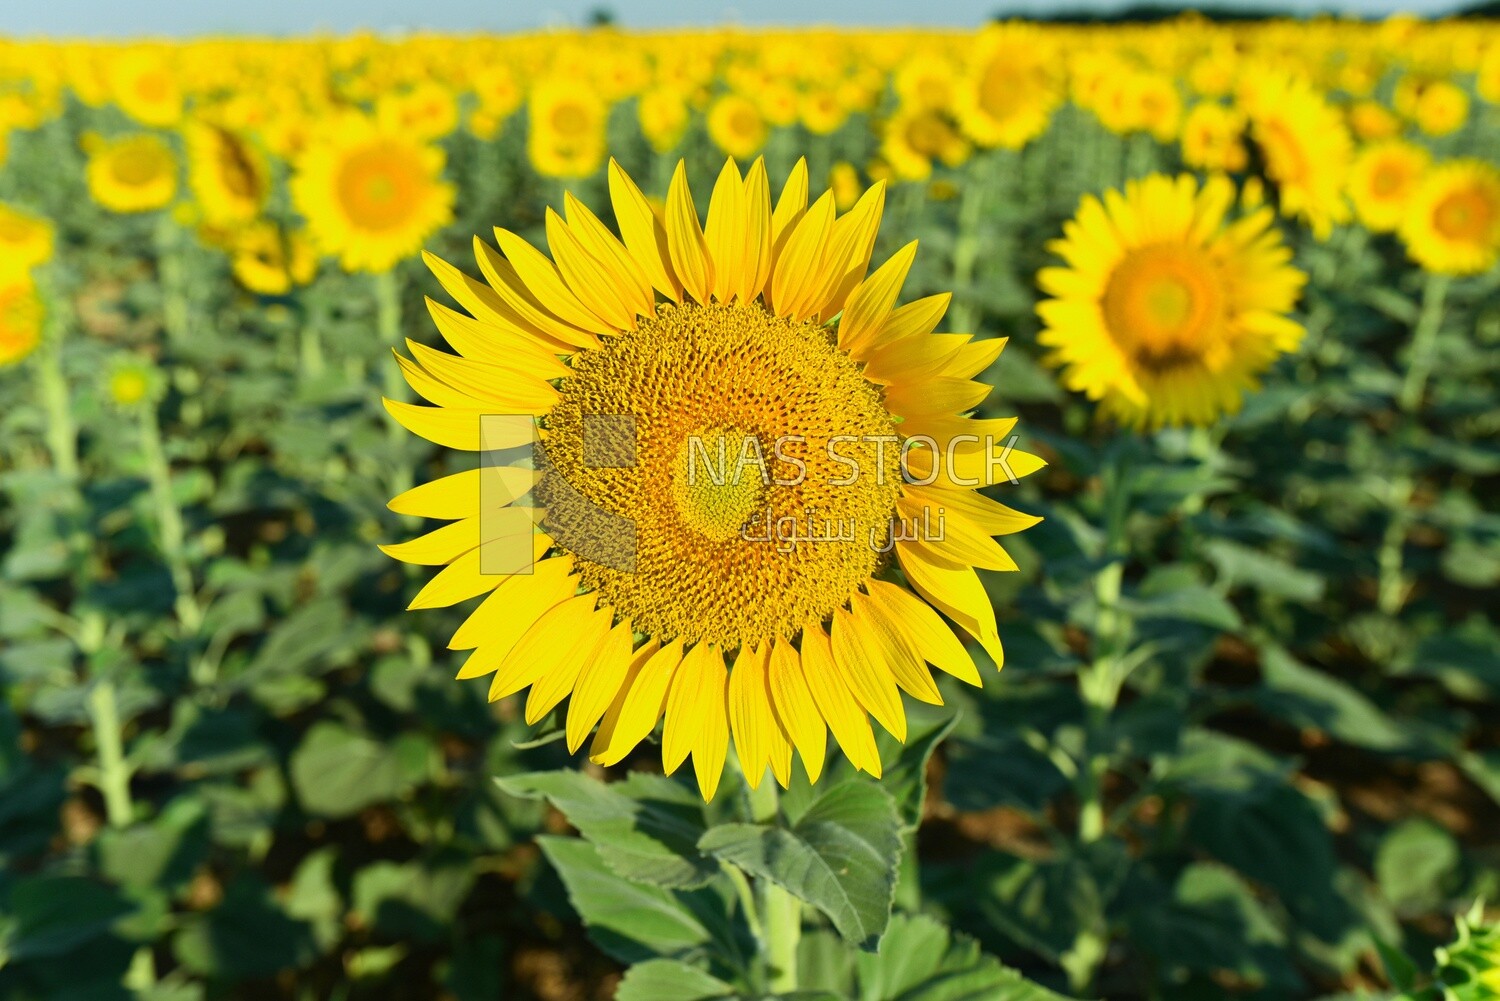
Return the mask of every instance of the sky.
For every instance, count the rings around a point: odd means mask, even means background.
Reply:
[[[923,25],[963,27],[980,24],[998,10],[1020,14],[1084,8],[1105,11],[1129,5],[1129,0],[758,0],[725,3],[712,0],[256,0],[230,3],[216,0],[3,0],[0,4],[0,35],[90,37],[184,36],[211,34],[303,34],[317,30],[346,32],[362,28],[384,31],[420,28],[443,31],[520,31],[581,24],[595,7],[609,7],[624,27],[827,24],[880,26]],[[1406,9],[1418,13],[1440,13],[1453,8],[1452,0],[1263,0],[1237,0],[1243,6],[1272,6],[1304,12],[1325,9],[1373,16]]]

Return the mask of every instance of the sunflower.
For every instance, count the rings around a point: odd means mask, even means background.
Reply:
[[[1064,384],[1101,402],[1102,413],[1132,428],[1207,423],[1239,408],[1242,394],[1277,356],[1298,346],[1304,329],[1289,317],[1306,277],[1289,263],[1292,255],[1272,225],[1273,212],[1263,207],[1234,222],[1226,219],[1235,193],[1231,182],[1219,175],[1201,186],[1188,174],[1175,178],[1157,174],[1106,193],[1103,201],[1087,195],[1061,238],[1048,245],[1068,266],[1042,269],[1037,284],[1051,297],[1036,307],[1045,327],[1038,340],[1052,351],[1047,362],[1064,370]]]
[[[1184,120],[1181,135],[1182,156],[1185,163],[1201,169],[1234,172],[1244,171],[1248,163],[1248,156],[1244,144],[1245,116],[1240,110],[1209,101],[1196,104]]]
[[[535,170],[546,177],[582,177],[593,173],[603,161],[606,147],[605,130],[609,107],[591,90],[576,80],[554,79],[537,85],[530,96],[528,154]]]
[[[389,129],[423,141],[435,141],[453,132],[459,124],[458,100],[451,90],[436,83],[424,81],[404,91],[384,95],[377,103],[376,115]]]
[[[1427,271],[1448,274],[1476,274],[1493,268],[1500,256],[1500,170],[1479,159],[1458,159],[1441,164],[1429,171],[1411,198],[1399,231],[1413,260]]]
[[[106,61],[107,87],[116,105],[130,117],[145,125],[164,127],[175,125],[182,118],[184,101],[178,75],[174,70],[167,54],[153,50],[140,49],[126,52]]]
[[[51,223],[43,217],[0,202],[0,278],[28,273],[35,267],[51,259],[54,249],[54,232]]]
[[[0,367],[18,363],[36,348],[41,338],[44,311],[42,303],[32,279],[26,274],[15,274],[8,276],[0,276]]]
[[[1282,214],[1307,221],[1317,239],[1327,239],[1334,224],[1346,222],[1350,214],[1344,191],[1352,153],[1352,140],[1341,115],[1309,83],[1286,75],[1269,74],[1257,79],[1244,104],[1251,123],[1251,134],[1264,157],[1266,174],[1279,193]]]
[[[967,159],[971,148],[953,125],[940,113],[923,109],[902,109],[883,126],[881,154],[899,179],[906,180],[925,180],[931,175],[934,159],[951,166],[955,166]]]
[[[717,789],[731,735],[750,783],[759,784],[768,765],[782,786],[789,782],[794,747],[814,780],[821,771],[829,728],[854,765],[878,775],[881,766],[867,714],[900,740],[907,734],[901,690],[928,703],[942,699],[924,662],[978,685],[976,662],[933,607],[978,641],[997,667],[1003,660],[992,605],[973,567],[1013,569],[1015,564],[992,538],[1037,522],[972,490],[1041,467],[1041,459],[1002,447],[1015,421],[964,418],[989,392],[971,378],[994,362],[1004,342],[932,333],[951,298],[942,294],[895,307],[917,247],[912,242],[867,277],[885,186],[874,185],[841,217],[829,192],[809,205],[806,161],[797,164],[773,208],[763,160],[742,176],[731,159],[714,185],[706,226],[701,224],[680,162],[660,216],[616,163],[608,171],[617,238],[584,204],[566,195],[566,217],[547,213],[548,257],[509,231],[496,230],[500,251],[475,240],[484,283],[429,255],[437,280],[470,315],[429,302],[434,319],[458,356],[408,342],[415,360],[400,359],[409,381],[435,408],[386,401],[396,421],[438,444],[472,451],[520,443],[534,425],[544,460],[533,470],[487,466],[416,487],[390,502],[396,512],[453,522],[385,552],[403,561],[445,566],[412,601],[413,609],[446,606],[487,594],[449,643],[470,653],[459,678],[489,677],[492,701],[530,688],[524,716],[534,724],[571,695],[565,716],[566,743],[575,751],[598,726],[589,755],[603,765],[620,761],[664,719],[663,760],[670,773],[690,756],[705,799]],[[540,515],[505,506],[534,480]],[[481,427],[482,414],[527,414],[497,433]],[[523,566],[535,555],[529,574],[485,574],[484,566]],[[521,553],[494,554],[502,542],[520,543]]]
[[[714,101],[708,112],[707,125],[709,136],[719,150],[736,159],[747,159],[753,156],[764,146],[768,133],[768,124],[754,103],[739,94],[727,94]]]
[[[1412,194],[1428,168],[1431,158],[1426,149],[1402,140],[1389,140],[1363,148],[1352,164],[1348,183],[1349,197],[1361,222],[1373,232],[1392,232],[1399,226]]]
[[[1449,135],[1461,128],[1468,119],[1469,111],[1469,99],[1467,94],[1452,82],[1444,80],[1434,82],[1422,88],[1416,100],[1412,117],[1421,131],[1430,136],[1439,137]]]
[[[444,162],[443,150],[387,129],[363,116],[344,116],[326,123],[317,141],[297,160],[290,190],[297,208],[307,220],[309,232],[322,253],[337,256],[345,270],[383,272],[418,250],[425,239],[450,221],[455,189],[441,178]]]
[[[84,147],[89,156],[86,172],[87,185],[94,200],[107,209],[120,213],[144,212],[162,208],[175,197],[178,185],[178,162],[173,152],[161,138],[148,134],[138,134],[116,139],[105,139],[93,134],[84,136]]]
[[[270,191],[270,171],[266,159],[247,138],[223,127],[205,122],[195,122],[185,130],[189,184],[206,221],[213,225],[230,225],[243,223],[255,218],[263,207]]]
[[[1383,105],[1373,100],[1367,100],[1356,103],[1348,109],[1349,124],[1353,134],[1361,140],[1368,142],[1397,137],[1401,132],[1401,121],[1395,114]]]
[[[283,232],[279,226],[267,220],[259,220],[237,232],[230,247],[232,272],[241,285],[251,292],[269,296],[285,295],[294,287],[309,284],[317,273],[317,258],[315,250],[304,231]]]
[[[955,113],[966,134],[979,146],[1019,149],[1044,132],[1061,97],[1060,86],[1053,71],[1047,36],[1033,27],[1015,24],[990,27],[979,35],[966,83],[956,92]]]
[[[643,135],[656,153],[665,154],[677,146],[686,130],[690,116],[686,100],[681,93],[671,88],[657,87],[643,93],[638,100],[637,113]]]

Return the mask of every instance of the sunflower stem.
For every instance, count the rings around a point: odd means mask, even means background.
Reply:
[[[759,920],[763,950],[769,968],[768,987],[772,993],[782,994],[797,990],[798,984],[797,958],[801,931],[801,903],[794,895],[771,881],[762,879],[759,883]],[[749,791],[752,820],[761,824],[775,824],[779,816],[779,795],[774,781],[763,776],[760,783]]]
[[[193,574],[186,553],[184,522],[173,491],[170,464],[165,454],[155,404],[149,399],[141,402],[139,409],[139,432],[142,455],[146,468],[162,552],[176,592],[175,609],[184,637],[196,634],[203,620],[203,613],[196,596]]]
[[[1435,364],[1435,348],[1437,336],[1441,328],[1444,305],[1451,279],[1447,275],[1427,274],[1424,284],[1421,307],[1413,336],[1410,360],[1396,399],[1407,431],[1415,430],[1428,380]],[[1416,484],[1410,473],[1402,473],[1390,482],[1387,496],[1390,514],[1377,556],[1378,576],[1377,607],[1382,614],[1393,616],[1400,612],[1407,598],[1408,585],[1403,568],[1403,551],[1407,534],[1413,521],[1411,503]]]
[[[99,772],[99,789],[104,799],[107,822],[117,828],[128,826],[133,820],[133,805],[129,788],[130,770],[124,756],[122,732],[116,687],[112,680],[102,679],[95,683],[89,695],[88,711],[95,737]]]
[[[70,482],[79,479],[79,467],[76,426],[72,412],[70,393],[62,365],[63,343],[68,319],[62,312],[62,305],[50,282],[43,276],[38,279],[38,292],[41,296],[46,313],[42,343],[37,353],[38,385],[47,419],[46,438],[54,469],[60,477]]]
[[[374,294],[377,314],[377,331],[381,343],[393,349],[402,344],[401,305],[401,283],[394,270],[387,270],[373,275]],[[393,401],[405,401],[410,397],[407,388],[394,361],[384,365],[385,396]],[[394,495],[405,492],[413,483],[412,471],[402,462],[395,462],[392,467],[390,487]],[[387,424],[394,459],[403,450],[406,440],[404,430],[394,420]]]
[[[991,183],[991,175],[1001,168],[993,155],[980,155],[971,159],[967,178],[961,192],[952,262],[955,301],[950,313],[952,330],[975,334],[980,311],[973,301],[973,275],[981,248],[980,231]]]
[[[182,254],[182,242],[180,229],[166,210],[159,214],[155,232],[158,274],[161,287],[163,328],[170,343],[180,344],[189,336],[190,316]]]

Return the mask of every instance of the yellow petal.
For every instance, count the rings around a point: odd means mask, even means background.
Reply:
[[[1041,523],[1042,517],[1020,512],[972,490],[955,490],[932,487],[906,486],[905,491],[919,502],[935,509],[954,510],[990,536],[1012,534]]]
[[[663,741],[663,769],[670,775],[691,752],[700,790],[705,800],[711,800],[718,786],[727,754],[729,735],[727,715],[727,689],[728,677],[721,651],[713,644],[699,643],[683,659],[668,696]]]
[[[856,768],[880,778],[882,768],[880,758],[868,720],[835,664],[828,637],[818,623],[811,623],[803,628],[801,651],[802,672],[815,705],[847,757]]]
[[[407,344],[414,358],[429,374],[472,398],[514,409],[509,411],[496,408],[496,413],[539,415],[550,411],[558,399],[556,390],[544,380],[516,369],[445,353],[409,340]]]
[[[572,371],[558,358],[551,338],[544,341],[535,336],[481,321],[445,307],[428,297],[426,301],[430,314],[443,337],[455,351],[468,358],[505,366],[527,372],[545,380],[565,377]]]
[[[1003,666],[1003,653],[995,621],[993,605],[973,569],[938,561],[920,547],[908,542],[898,542],[895,547],[900,564],[913,588],[980,643],[998,667]]]
[[[599,650],[609,636],[612,613],[608,608],[596,610],[577,634],[559,638],[556,658],[532,684],[525,708],[525,719],[528,725],[535,725],[573,691],[585,666],[596,658]]]
[[[584,667],[572,694],[566,722],[566,736],[569,753],[575,753],[621,692],[633,659],[632,652],[635,637],[627,620],[616,625],[594,656]]]
[[[813,298],[812,311],[826,320],[841,312],[850,294],[866,274],[884,206],[885,183],[882,179],[867,189],[853,208],[836,222],[831,233],[826,257],[822,269],[824,282]]]
[[[597,644],[598,635],[594,627],[598,594],[588,593],[569,598],[545,612],[520,638],[502,660],[491,683],[488,696],[491,702],[510,696],[532,684],[577,654],[576,646],[585,640]]]
[[[443,407],[427,407],[386,399],[382,401],[393,418],[409,431],[425,439],[446,447],[466,451],[513,448],[530,443],[533,437],[516,422],[486,422],[483,418],[495,416],[495,408],[462,409]]]
[[[439,520],[455,520],[472,516],[479,512],[481,503],[497,506],[506,505],[523,496],[531,490],[537,478],[536,471],[527,468],[504,466],[483,466],[440,478],[407,490],[388,502],[387,507],[395,513]]]
[[[472,670],[467,667],[458,676],[465,679],[491,673],[523,633],[544,612],[574,595],[577,589],[578,579],[572,575],[573,561],[571,556],[563,555],[538,562],[531,574],[517,574],[505,578],[456,630],[448,644],[451,650],[479,649],[486,652],[488,667],[483,670],[477,662]]]
[[[737,294],[744,283],[747,239],[743,182],[733,158],[728,158],[722,168],[712,192],[705,232],[705,239],[712,265],[711,294],[722,302],[728,302]]]
[[[856,357],[863,359],[865,377],[871,381],[886,385],[902,382],[916,383],[940,374],[947,374],[947,366],[956,358],[970,338],[968,334],[936,334],[909,338],[879,345]]]
[[[757,788],[769,763],[771,738],[768,728],[777,729],[774,719],[770,717],[766,696],[766,677],[769,646],[751,648],[747,645],[741,649],[729,674],[728,687],[728,715],[738,759],[747,782],[752,789]]]
[[[909,636],[927,662],[948,674],[977,687],[982,684],[976,665],[957,637],[934,610],[919,598],[897,585],[885,581],[871,580],[867,585],[871,601],[885,612],[886,620],[899,628]]]
[[[930,416],[942,416],[960,414],[973,409],[989,395],[991,387],[984,383],[948,377],[937,377],[910,383],[899,382],[887,387],[885,395],[886,408],[891,412],[908,419]]]
[[[768,684],[773,709],[780,723],[801,756],[810,781],[816,782],[824,766],[826,751],[827,730],[823,716],[814,701],[803,671],[802,659],[794,646],[782,639],[777,639],[771,650],[768,665]]]
[[[545,214],[545,227],[549,246],[559,273],[586,308],[610,325],[614,332],[635,329],[637,309],[633,308],[628,291],[618,286],[612,272],[593,256],[558,214],[549,207]]]
[[[590,750],[591,760],[605,766],[616,764],[652,732],[664,712],[670,685],[683,658],[682,643],[680,639],[647,654],[637,654],[621,695],[606,714]]]
[[[673,271],[665,226],[638,187],[612,157],[609,166],[609,184],[612,204],[623,241],[655,289],[673,301],[680,301],[683,287]]]
[[[779,196],[772,216],[771,233],[773,247],[779,247],[782,240],[807,208],[809,188],[808,169],[805,157],[799,159],[793,168]]]
[[[945,362],[934,374],[967,379],[974,378],[987,370],[997,361],[1009,341],[1007,336],[982,340],[964,345],[950,360]]]
[[[518,537],[530,537],[535,525],[531,511],[517,508],[506,508],[456,521],[404,543],[383,545],[379,547],[386,555],[406,563],[431,566],[444,565],[487,542]]]
[[[544,307],[522,280],[512,263],[476,236],[473,240],[476,258],[487,281],[523,325],[558,343],[576,348],[589,348],[598,346],[597,336],[589,331],[566,323]]]
[[[834,612],[831,633],[833,658],[844,679],[860,704],[889,732],[899,740],[905,742],[907,730],[905,712],[893,675],[872,641],[857,626],[848,610],[840,608]]]
[[[1020,568],[1002,547],[956,510],[951,511],[908,497],[901,497],[897,504],[898,512],[908,525],[933,526],[933,538],[920,537],[913,542],[924,546],[942,559],[994,571],[1014,571]]]
[[[908,337],[931,334],[941,320],[951,301],[951,293],[944,292],[913,301],[892,311],[882,323],[875,340],[878,345]]]
[[[687,294],[700,303],[708,303],[714,283],[713,265],[692,199],[686,175],[685,163],[680,160],[669,186],[666,207],[666,227],[668,247],[673,268]]]
[[[839,346],[856,357],[862,357],[876,342],[876,337],[894,309],[895,303],[915,258],[918,242],[913,239],[854,289],[840,319],[838,329]]]
[[[568,285],[552,260],[515,233],[496,226],[494,231],[499,248],[531,295],[547,311],[566,323],[597,334],[614,333],[618,328],[580,299]]]
[[[646,316],[654,315],[656,301],[651,281],[642,265],[590,209],[570,193],[564,193],[564,203],[569,226],[588,251],[611,275],[615,283],[636,313]]]
[[[857,593],[850,599],[854,627],[865,642],[866,648],[883,661],[893,676],[898,687],[919,700],[935,705],[943,705],[943,700],[926,666],[924,657],[910,637],[891,622],[881,608],[865,595]]]
[[[817,304],[812,301],[822,280],[821,267],[834,218],[835,208],[831,192],[825,192],[793,227],[775,261],[770,283],[772,307],[776,314],[796,320],[804,319],[813,312]]]
[[[757,158],[746,176],[744,185],[747,228],[747,256],[744,274],[744,281],[739,290],[741,301],[750,302],[760,295],[771,273],[773,237],[768,176],[763,158]]]
[[[532,536],[532,548],[529,554],[523,550],[515,555],[517,565],[504,572],[495,572],[491,566],[494,560],[489,547],[479,547],[465,553],[450,563],[423,587],[408,606],[408,610],[442,607],[446,607],[494,590],[499,584],[524,566],[537,560],[551,547],[551,541],[545,534],[537,533]]]

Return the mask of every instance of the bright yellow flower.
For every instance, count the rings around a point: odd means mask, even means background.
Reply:
[[[1467,94],[1455,84],[1445,80],[1433,82],[1422,88],[1414,109],[1413,118],[1420,130],[1425,134],[1436,137],[1449,135],[1461,128],[1468,119],[1469,109],[1469,99]]]
[[[1064,384],[1100,403],[1102,413],[1126,426],[1205,425],[1240,408],[1243,392],[1256,388],[1258,375],[1281,354],[1296,349],[1304,329],[1289,316],[1306,279],[1295,267],[1266,207],[1233,222],[1225,220],[1234,198],[1234,186],[1220,175],[1199,186],[1192,176],[1169,177],[1157,174],[1105,193],[1103,201],[1087,195],[1061,238],[1048,245],[1068,266],[1042,269],[1037,283],[1050,297],[1036,307],[1045,327],[1037,340],[1051,351],[1047,362],[1063,369]]]
[[[168,127],[179,123],[183,113],[183,96],[177,75],[166,52],[142,49],[115,56],[107,61],[108,93],[122,111],[140,123],[151,126]]]
[[[1281,209],[1284,215],[1305,220],[1317,238],[1326,239],[1335,224],[1348,220],[1350,213],[1344,193],[1352,152],[1352,140],[1341,116],[1320,93],[1303,81],[1288,76],[1271,75],[1257,81],[1254,91],[1247,95],[1245,107],[1251,121],[1251,135],[1262,151],[1267,176],[1279,192]]]
[[[580,81],[555,78],[538,85],[530,95],[528,153],[534,169],[546,177],[584,177],[596,171],[604,160],[608,106]]]
[[[1236,173],[1244,170],[1249,162],[1243,139],[1247,120],[1241,110],[1210,102],[1200,102],[1192,108],[1182,125],[1181,146],[1184,163],[1205,170]]]
[[[1476,73],[1475,86],[1480,98],[1492,104],[1500,104],[1500,41],[1492,41],[1481,58]]]
[[[1134,118],[1140,128],[1149,133],[1160,142],[1169,142],[1177,137],[1182,113],[1182,102],[1176,83],[1168,76],[1158,73],[1142,73],[1133,75],[1130,79],[1131,100],[1135,107]]]
[[[316,275],[318,262],[315,248],[304,231],[285,232],[272,222],[260,220],[238,233],[231,249],[231,267],[235,278],[249,291],[266,296],[284,295],[295,287],[309,284]]]
[[[1401,131],[1401,123],[1398,117],[1387,108],[1375,101],[1362,101],[1350,107],[1348,116],[1350,125],[1354,135],[1363,141],[1370,142],[1397,137]]]
[[[249,139],[225,128],[206,122],[196,122],[184,129],[187,151],[189,184],[206,221],[211,225],[228,225],[250,221],[259,214],[270,192],[270,169],[265,158]]]
[[[30,354],[40,342],[45,309],[30,276],[23,273],[0,278],[0,368],[17,363]]]
[[[1458,159],[1441,164],[1431,169],[1411,198],[1399,232],[1413,260],[1430,272],[1450,274],[1476,274],[1495,267],[1500,252],[1500,169],[1477,159]]]
[[[717,99],[708,111],[707,127],[710,138],[721,151],[737,159],[749,159],[762,149],[768,136],[768,125],[755,104],[739,94],[728,94]]]
[[[442,179],[444,155],[440,148],[385,129],[366,117],[350,115],[326,122],[317,140],[296,163],[291,191],[295,205],[308,222],[309,233],[323,253],[337,256],[344,270],[382,272],[419,250],[423,242],[452,219],[454,187]]]
[[[841,218],[828,192],[809,205],[806,164],[798,163],[774,207],[763,162],[758,159],[743,179],[731,160],[720,174],[702,227],[680,164],[662,217],[614,163],[608,179],[619,238],[574,198],[546,220],[551,259],[512,233],[497,230],[500,252],[475,242],[484,283],[429,257],[438,281],[470,315],[434,304],[433,317],[457,356],[415,345],[402,370],[432,408],[387,401],[387,409],[408,429],[442,445],[471,451],[526,443],[538,418],[545,424],[545,470],[534,492],[544,514],[505,505],[537,481],[535,469],[480,469],[421,485],[390,502],[397,513],[450,520],[451,526],[385,550],[400,560],[444,567],[413,600],[412,608],[442,607],[487,595],[450,641],[451,649],[472,650],[458,677],[489,677],[492,701],[529,689],[524,718],[534,724],[566,700],[566,744],[576,751],[598,726],[589,755],[603,765],[619,762],[665,718],[661,753],[668,773],[692,757],[701,792],[714,796],[732,738],[748,781],[790,781],[794,748],[815,780],[822,770],[828,729],[857,767],[878,774],[881,766],[868,715],[901,740],[907,733],[902,691],[928,703],[942,701],[926,663],[979,685],[975,661],[924,598],[980,643],[997,665],[1003,657],[991,602],[972,566],[1011,570],[1016,565],[990,536],[1022,530],[1037,521],[973,492],[986,483],[1036,470],[1043,461],[1014,451],[994,468],[1014,421],[964,418],[989,392],[972,378],[995,361],[1002,342],[931,334],[950,298],[944,294],[894,308],[916,250],[913,242],[867,277],[885,191],[876,184]],[[482,414],[532,415],[483,431]],[[883,579],[899,563],[908,586]]]
[[[1355,159],[1349,175],[1349,197],[1361,222],[1373,232],[1392,232],[1401,224],[1408,202],[1429,166],[1431,155],[1423,148],[1401,140],[1389,140],[1364,148]]]
[[[150,211],[164,207],[175,197],[178,185],[178,161],[172,150],[160,137],[150,134],[139,134],[108,140],[91,133],[83,138],[88,158],[86,177],[91,195],[100,205],[114,212],[131,213]]]
[[[403,91],[385,95],[377,102],[376,113],[382,124],[391,131],[401,133],[422,141],[436,141],[456,130],[459,119],[458,103],[452,91],[436,83],[424,80]]]
[[[126,409],[134,407],[155,395],[159,378],[150,362],[143,358],[128,357],[115,363],[107,377],[106,388],[110,400],[115,406]]]
[[[857,168],[847,161],[839,161],[831,167],[829,175],[829,189],[833,194],[836,209],[840,212],[846,212],[857,202],[864,189]]]
[[[0,280],[31,272],[33,268],[50,260],[54,251],[54,229],[49,220],[25,210],[0,202]]]
[[[957,70],[949,60],[927,54],[916,54],[898,67],[893,78],[893,86],[903,109],[943,111],[951,109],[957,89]]]
[[[1044,133],[1061,96],[1050,59],[1050,46],[1044,33],[1033,27],[1015,24],[990,27],[979,36],[967,79],[956,95],[955,110],[964,132],[979,146],[1018,149]]]
[[[643,134],[657,154],[664,154],[674,149],[681,140],[689,122],[689,110],[683,95],[673,89],[657,87],[647,91],[640,96],[638,104],[638,116]]]
[[[804,127],[813,135],[829,135],[836,131],[847,120],[848,112],[836,93],[830,90],[820,88],[803,96],[800,105],[799,117]]]
[[[900,180],[924,180],[930,176],[934,159],[954,167],[969,156],[969,146],[953,125],[941,114],[933,110],[903,109],[883,125],[881,154]]]

